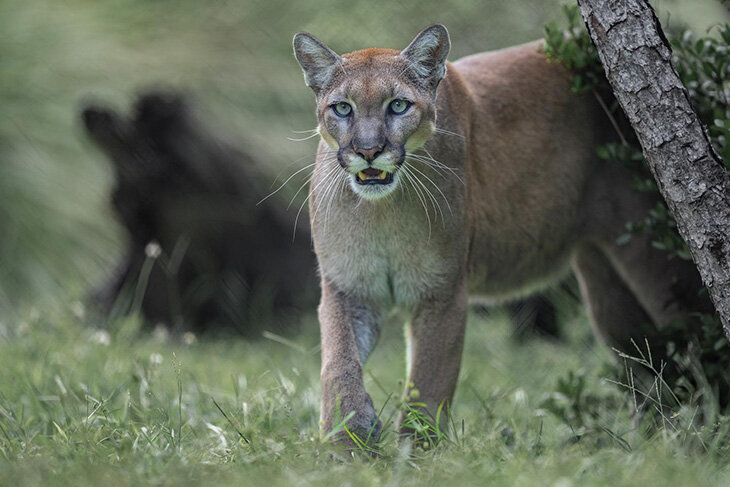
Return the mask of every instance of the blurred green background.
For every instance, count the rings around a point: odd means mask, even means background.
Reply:
[[[195,1],[191,0],[0,0],[0,333],[18,316],[34,308],[80,297],[108,272],[123,246],[124,237],[112,217],[107,204],[112,169],[84,136],[77,115],[84,99],[106,100],[126,111],[134,94],[147,87],[172,87],[192,95],[205,118],[229,138],[248,148],[271,177],[304,165],[316,147],[316,141],[292,142],[293,131],[314,128],[313,101],[291,52],[291,37],[299,30],[311,31],[340,53],[369,46],[401,48],[424,26],[439,21],[449,28],[452,38],[451,60],[476,51],[498,48],[542,37],[542,24],[561,17],[558,0],[483,1],[465,0],[338,1],[228,0]],[[664,25],[675,29],[686,25],[703,32],[729,17],[717,0],[668,1],[653,2]]]

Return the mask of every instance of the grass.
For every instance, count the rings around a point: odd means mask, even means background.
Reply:
[[[722,436],[700,428],[659,428],[652,434],[640,433],[631,414],[631,397],[604,379],[612,374],[608,350],[593,343],[582,314],[569,322],[567,344],[536,341],[518,346],[504,317],[470,316],[463,367],[451,421],[440,420],[438,445],[424,451],[419,443],[396,443],[392,423],[403,386],[404,360],[399,317],[392,317],[366,370],[366,384],[386,426],[379,458],[349,454],[319,437],[318,339],[314,317],[307,318],[300,334],[288,338],[270,334],[258,341],[201,339],[140,332],[136,319],[123,320],[105,329],[92,327],[78,303],[49,316],[30,312],[0,343],[0,485],[137,485],[141,484],[352,485],[441,485],[446,482],[486,485],[691,485],[716,485],[730,482]],[[668,417],[681,412],[667,410]]]

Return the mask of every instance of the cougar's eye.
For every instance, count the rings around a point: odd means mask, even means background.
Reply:
[[[342,102],[331,106],[336,115],[340,117],[346,117],[352,112],[352,107],[348,103]]]
[[[408,101],[400,99],[395,99],[390,103],[389,107],[392,113],[397,114],[402,114],[406,112],[411,105]]]

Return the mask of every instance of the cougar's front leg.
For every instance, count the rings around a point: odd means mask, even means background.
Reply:
[[[447,412],[452,400],[458,377],[463,347],[467,308],[467,286],[465,279],[454,287],[454,294],[443,299],[434,299],[421,304],[414,314],[412,322],[406,330],[406,336],[408,352],[408,382],[406,390],[406,400],[410,402],[424,403],[428,414],[434,419],[437,410],[443,403],[443,411]],[[400,422],[402,434],[407,435],[412,432],[405,420],[405,412],[401,412]]]
[[[332,284],[323,279],[322,288],[322,296],[319,312],[321,336],[321,354],[322,358],[321,373],[322,400],[321,423],[323,433],[329,432],[349,413],[354,412],[353,417],[346,422],[348,430],[362,439],[377,439],[381,428],[371,399],[365,390],[362,375],[363,366],[378,337],[380,316],[379,312],[368,305],[358,302],[335,289]],[[339,434],[340,438],[347,438],[347,434]]]

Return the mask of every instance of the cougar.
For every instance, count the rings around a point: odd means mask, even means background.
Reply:
[[[673,321],[688,318],[684,299],[701,284],[693,264],[672,259],[652,246],[648,236],[635,236],[626,245],[617,243],[627,221],[642,219],[657,202],[656,196],[631,190],[632,172],[619,164],[597,160],[595,146],[614,139],[615,134],[595,97],[571,93],[571,73],[559,63],[548,60],[540,41],[447,62],[451,42],[444,25],[427,26],[403,51],[371,48],[339,55],[307,32],[294,36],[294,53],[316,98],[320,142],[310,190],[310,222],[321,278],[321,428],[326,432],[352,411],[347,430],[365,438],[377,438],[382,426],[363,384],[362,369],[378,338],[382,319],[392,306],[408,311],[411,318],[406,325],[407,375],[405,398],[417,397],[431,415],[451,402],[459,373],[469,297],[489,303],[528,295],[574,269],[596,334],[613,348],[629,349],[632,340],[655,342],[658,331]]]

